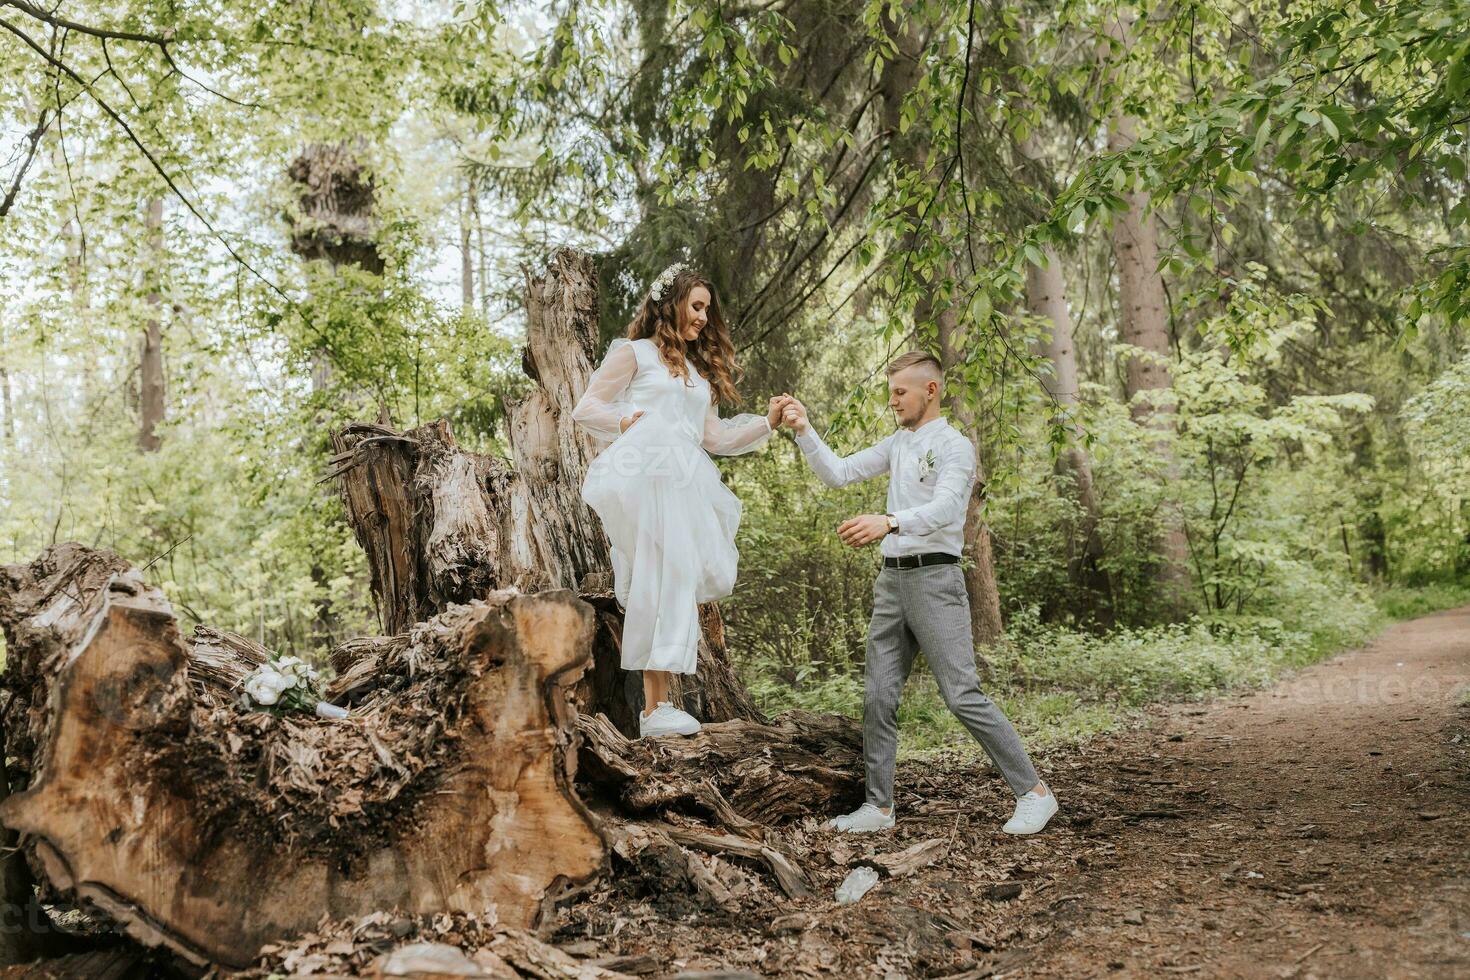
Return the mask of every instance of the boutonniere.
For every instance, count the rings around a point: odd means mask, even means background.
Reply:
[[[926,451],[924,455],[918,459],[917,467],[918,471],[918,477],[921,481],[938,465],[932,449]]]

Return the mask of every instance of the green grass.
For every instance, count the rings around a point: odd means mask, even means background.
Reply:
[[[1387,621],[1395,622],[1470,603],[1470,583],[1450,582],[1438,582],[1415,587],[1397,586],[1386,587],[1377,592],[1374,597],[1375,602]]]
[[[982,686],[1002,707],[1030,746],[1040,748],[1073,744],[1124,725],[1149,703],[1197,699],[1232,688],[1264,684],[1286,667],[1312,661],[1325,646],[1309,634],[1288,633],[1272,622],[1206,624],[1202,622],[1134,630],[1120,630],[1100,636],[1054,627],[1041,627],[1017,617],[1006,640],[991,653]],[[907,684],[899,712],[901,758],[943,749],[982,753],[945,705],[932,675],[921,662]],[[861,717],[863,701],[862,677],[845,673],[792,686],[764,671],[751,679],[751,690],[765,710],[775,713],[795,707]]]
[[[1372,594],[1349,591],[1332,596],[1315,590],[1303,601],[1292,625],[1270,616],[1236,617],[1144,628],[1119,629],[1100,635],[1037,623],[1034,613],[1021,612],[1011,615],[1006,639],[988,654],[988,669],[982,673],[982,687],[1002,706],[1031,748],[1040,749],[1076,744],[1134,721],[1148,704],[1201,700],[1235,689],[1265,686],[1286,672],[1362,644],[1388,623],[1469,602],[1470,587],[1432,585],[1417,588],[1397,587]],[[922,757],[941,750],[984,756],[946,707],[931,675],[921,662],[908,682],[900,709],[900,757]],[[825,678],[806,675],[794,686],[759,665],[747,665],[747,681],[758,702],[771,714],[795,707],[861,717],[864,687],[860,673],[835,673]]]

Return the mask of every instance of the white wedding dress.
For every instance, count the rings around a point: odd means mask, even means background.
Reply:
[[[734,540],[743,508],[738,498],[723,484],[718,469],[705,451],[731,456],[760,448],[773,433],[765,415],[743,414],[721,420],[712,401],[709,382],[687,360],[688,378],[676,378],[663,363],[653,339],[615,339],[573,411],[572,419],[609,445],[590,464],[581,497],[599,516],[610,540],[617,600],[625,611],[620,663],[624,669],[695,673],[699,632],[697,605],[732,593],[739,559]],[[644,414],[620,435],[620,420],[641,410]]]

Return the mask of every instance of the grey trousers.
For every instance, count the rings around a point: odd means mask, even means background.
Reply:
[[[866,646],[864,737],[867,802],[886,809],[892,806],[900,695],[917,653],[921,648],[946,704],[990,756],[1017,798],[1031,789],[1040,781],[1015,729],[998,706],[979,689],[966,588],[962,568],[957,564],[941,564],[908,569],[882,568],[874,585],[874,605]]]

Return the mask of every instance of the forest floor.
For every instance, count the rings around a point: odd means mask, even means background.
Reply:
[[[615,883],[560,912],[550,939],[568,951],[614,968],[648,975],[799,976],[987,977],[991,976],[1470,977],[1470,606],[1391,626],[1370,644],[1297,672],[1272,687],[1154,710],[1140,726],[1038,757],[1038,766],[1057,794],[1062,810],[1044,834],[1016,839],[999,832],[1012,802],[999,776],[982,762],[949,756],[900,764],[897,828],[879,835],[846,836],[823,831],[815,818],[792,833],[819,891],[815,898],[790,901],[757,882],[740,899],[739,911],[700,912],[670,896],[636,894]],[[832,892],[856,861],[934,839],[939,859],[910,875],[885,878],[856,905],[836,906]]]
[[[1371,643],[1292,674],[1271,687],[1154,709],[1130,729],[1038,754],[1036,761],[1062,807],[1045,832],[1025,839],[1001,833],[1012,799],[994,768],[971,752],[952,752],[899,763],[897,828],[855,837],[823,829],[824,813],[781,828],[779,845],[806,872],[816,893],[800,900],[785,897],[762,866],[700,856],[729,898],[716,906],[613,860],[613,874],[544,923],[539,937],[561,949],[518,952],[516,935],[495,931],[494,922],[445,913],[411,920],[386,911],[329,926],[273,950],[255,969],[216,977],[444,976],[476,969],[462,957],[449,968],[388,969],[382,958],[412,943],[437,943],[438,952],[504,955],[526,976],[587,978],[607,975],[714,980],[754,978],[1210,977],[1470,977],[1470,605],[1391,626]],[[855,904],[837,906],[833,891],[861,863],[912,849],[910,868],[898,867]],[[0,976],[157,977],[150,958],[125,951],[104,973],[83,954],[61,972],[0,971]]]

